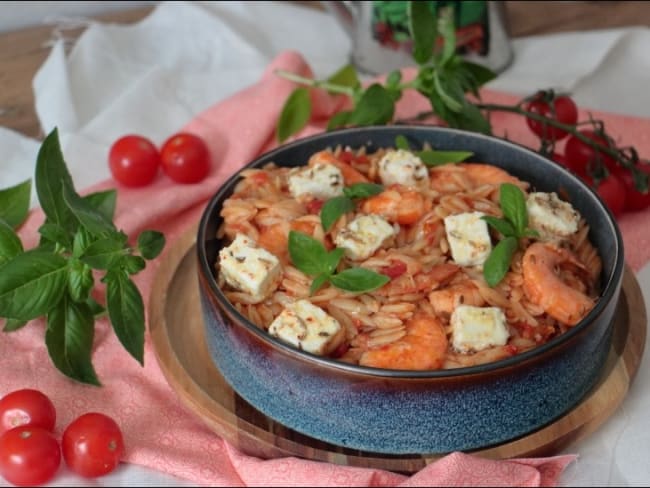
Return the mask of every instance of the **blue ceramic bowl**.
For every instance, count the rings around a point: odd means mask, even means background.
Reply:
[[[271,161],[282,166],[303,165],[314,152],[340,144],[357,148],[365,145],[369,151],[394,145],[395,137],[403,134],[415,148],[427,142],[439,150],[466,150],[474,153],[472,160],[496,165],[531,183],[537,191],[554,191],[568,199],[590,224],[590,237],[603,259],[602,295],[590,313],[571,330],[538,348],[494,363],[460,369],[431,371],[405,371],[383,370],[351,365],[300,351],[275,339],[244,318],[227,300],[215,281],[215,264],[221,244],[214,236],[222,221],[219,214],[224,200],[230,196],[239,178],[237,173],[225,183],[208,203],[199,226],[197,242],[200,291],[207,343],[214,362],[234,391],[264,414],[290,428],[317,439],[348,448],[387,454],[441,454],[457,450],[470,451],[504,443],[533,432],[556,420],[578,404],[600,377],[611,343],[613,319],[619,296],[624,266],[622,239],[614,219],[595,193],[562,167],[536,153],[511,142],[474,133],[429,126],[383,126],[340,130],[302,139],[283,146],[251,162],[245,168],[260,167]]]

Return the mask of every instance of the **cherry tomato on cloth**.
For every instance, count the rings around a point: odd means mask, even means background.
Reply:
[[[153,181],[158,172],[160,164],[160,154],[156,146],[147,138],[137,135],[126,135],[114,142],[109,151],[109,165],[111,173],[114,179],[126,186],[135,187],[145,186]]]
[[[602,179],[597,187],[594,186],[592,179],[588,177],[584,177],[584,179],[597,193],[605,203],[615,217],[623,213],[626,205],[626,189],[624,183],[614,174],[610,173],[606,178]]]
[[[598,154],[596,150],[573,135],[567,141],[564,150],[565,157],[570,168],[576,173],[580,175],[587,175],[589,166],[596,161],[598,157],[602,157],[602,161],[610,172],[616,170],[618,166],[616,162],[611,156],[604,154]],[[608,146],[607,140],[593,131],[589,130],[580,130],[580,134],[604,146]]]
[[[206,177],[210,170],[210,154],[206,144],[201,138],[193,134],[187,133],[179,133],[170,137],[163,145],[161,151],[161,160],[163,171],[173,180],[180,183],[197,183]]]
[[[524,107],[526,111],[534,113],[567,125],[576,125],[578,118],[578,110],[574,101],[568,95],[561,95],[555,97],[552,102],[547,102],[542,95],[535,98],[527,103]],[[545,124],[540,121],[534,120],[530,118],[526,118],[527,126],[540,138],[546,140],[560,140],[567,136],[568,132],[562,129]]]
[[[92,412],[82,415],[69,424],[64,431],[61,443],[64,460],[70,469],[80,475],[88,478],[92,478],[108,474],[117,467],[124,452],[123,436],[119,427],[113,419],[102,413]]]
[[[52,433],[40,427],[28,426],[22,426],[9,430],[0,436],[0,473],[4,479],[15,485],[22,486],[32,486],[44,484],[54,477],[60,465],[61,457],[61,451],[57,440]]]
[[[53,431],[56,420],[56,410],[51,400],[43,393],[34,389],[21,389],[9,393],[0,399],[0,434],[13,428],[20,426],[33,426],[42,428],[49,431]]]
[[[616,176],[620,178],[624,185],[626,194],[625,199],[625,211],[638,211],[650,207],[650,189],[647,193],[642,193],[637,190],[635,185],[633,176],[631,172],[625,168],[621,168],[615,172]],[[636,167],[639,169],[650,177],[650,164],[640,164]]]

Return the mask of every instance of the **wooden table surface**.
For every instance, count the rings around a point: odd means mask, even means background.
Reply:
[[[650,2],[646,1],[505,1],[505,5],[511,38],[557,32],[576,31],[631,26],[650,26]],[[0,125],[38,139],[43,137],[34,107],[32,80],[36,72],[49,54],[52,40],[56,38],[55,28],[51,25],[41,25],[0,34]],[[125,24],[137,22],[151,12],[152,6],[96,16],[99,21]],[[70,47],[83,31],[81,27],[60,31]],[[316,8],[322,8],[319,2],[293,2]]]

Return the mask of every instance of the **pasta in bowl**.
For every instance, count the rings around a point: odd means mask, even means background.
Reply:
[[[515,438],[549,423],[575,405],[596,382],[606,356],[622,275],[623,251],[617,226],[597,196],[567,172],[533,152],[503,140],[455,130],[424,126],[347,129],[307,138],[282,147],[249,164],[223,186],[208,205],[199,227],[198,246],[201,291],[207,340],[215,362],[235,391],[263,413],[302,433],[346,447],[386,453],[432,453],[473,449]]]

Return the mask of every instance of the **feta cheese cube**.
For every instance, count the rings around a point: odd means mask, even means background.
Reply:
[[[278,258],[265,249],[256,246],[255,242],[244,234],[238,234],[230,245],[219,252],[219,265],[221,275],[228,284],[234,288],[252,296],[255,302],[260,302],[269,296],[276,288],[281,277],[281,266]]]
[[[396,150],[389,150],[381,159],[378,164],[379,175],[383,184],[387,186],[394,184],[398,184],[413,187],[418,187],[424,185],[428,185],[428,169],[419,157],[407,150],[400,149]]]
[[[492,250],[491,241],[487,223],[480,218],[485,214],[474,211],[445,217],[444,221],[447,238],[450,248],[453,260],[458,264],[462,266],[482,266]]]
[[[358,216],[337,234],[334,240],[337,247],[343,248],[346,256],[353,260],[362,260],[367,258],[383,245],[384,241],[397,233],[396,229],[387,221],[382,216],[371,214]]]
[[[292,169],[289,173],[288,178],[289,191],[294,198],[300,201],[314,198],[326,200],[343,194],[344,180],[341,170],[335,165],[327,163],[317,163],[311,166]]]
[[[268,330],[269,334],[304,351],[319,355],[327,355],[337,348],[342,342],[345,337],[344,329],[339,322],[324,311],[307,300],[302,299],[287,305],[271,324]]]
[[[542,240],[554,240],[569,236],[577,231],[580,217],[577,211],[573,208],[571,204],[560,199],[555,192],[550,193],[536,192],[528,195],[526,203],[529,220],[529,227],[538,231]]]
[[[451,316],[450,323],[452,330],[452,345],[458,351],[462,353],[482,350],[492,346],[505,345],[509,337],[505,315],[499,307],[478,307],[466,305],[458,305]]]

